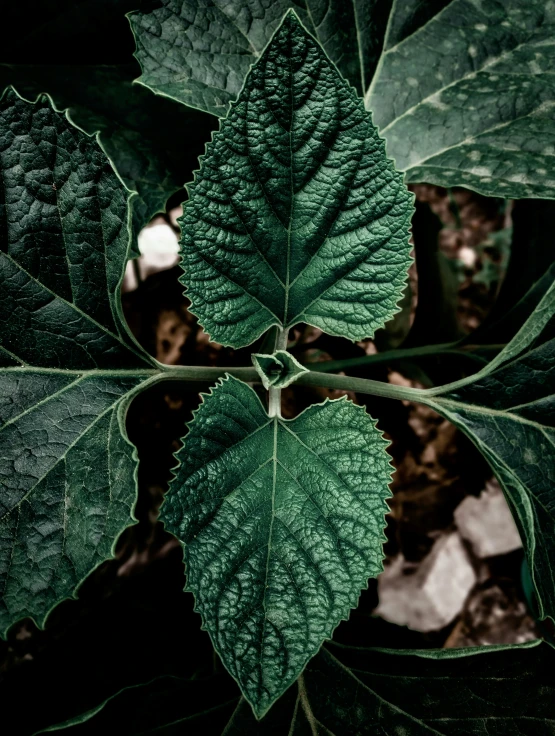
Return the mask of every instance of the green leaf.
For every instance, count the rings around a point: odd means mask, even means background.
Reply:
[[[82,578],[110,554],[115,537],[128,524],[136,490],[134,449],[127,441],[124,428],[127,394],[156,371],[150,358],[135,346],[122,319],[119,290],[130,246],[128,193],[96,141],[77,129],[43,97],[32,105],[10,90],[0,100],[0,281],[2,288],[0,310],[0,631],[6,630],[18,617],[31,616],[41,623],[57,601],[72,594]]]
[[[94,66],[46,66],[0,65],[0,87],[13,84],[21,94],[31,99],[47,90],[58,108],[68,108],[72,120],[90,135],[100,131],[100,140],[111,161],[128,188],[139,193],[132,201],[134,231],[138,232],[156,212],[164,211],[168,197],[182,187],[214,125],[212,118],[159,97],[132,83],[135,72],[134,65]],[[183,147],[179,141],[182,136],[186,137],[189,146]]]
[[[73,121],[89,134],[100,131],[102,144],[118,173],[130,189],[139,192],[133,200],[133,225],[136,233],[157,212],[165,209],[166,200],[187,181],[215,123],[212,117],[162,98],[133,83],[139,67],[132,59],[133,37],[125,13],[138,5],[132,0],[49,0],[46,9],[44,0],[20,0],[10,8],[15,34],[5,34],[0,51],[0,90],[11,84],[26,98],[34,99],[43,92],[51,95],[58,109],[69,109]],[[187,141],[187,147],[181,144],[182,135]]]
[[[178,458],[180,462],[161,514],[167,529],[184,542],[188,589],[195,594],[197,608],[226,667],[237,680],[258,716],[262,715],[298,675],[343,617],[347,617],[368,579],[381,571],[384,518],[391,469],[383,438],[364,410],[343,399],[310,407],[294,420],[270,419],[252,388],[230,377],[208,395],[199,408]]]
[[[286,329],[302,321],[329,332],[355,340],[370,336],[393,315],[404,288],[410,257],[408,233],[413,199],[384,153],[384,147],[361,102],[291,12],[249,75],[238,100],[208,146],[181,220],[185,286],[194,312],[214,341],[237,348],[249,344],[275,323]]]
[[[555,154],[555,84],[552,72],[555,57],[551,40],[555,32],[555,8],[544,0],[480,0],[404,0],[400,2],[319,2],[315,0],[273,2],[264,10],[253,0],[213,1],[163,0],[155,10],[131,14],[143,84],[160,93],[220,116],[237,96],[250,65],[257,60],[283,12],[293,7],[344,75],[365,97],[366,105],[387,142],[387,150],[409,182],[429,182],[448,187],[461,185],[491,196],[555,198],[555,179],[549,162]]]
[[[426,392],[425,402],[464,431],[487,459],[503,488],[522,537],[531,573],[537,592],[540,617],[555,617],[555,587],[552,572],[555,549],[555,288],[553,281],[535,310],[514,338],[496,358],[478,373],[466,379]]]
[[[303,736],[307,734],[402,734],[406,736],[553,736],[555,716],[553,704],[555,653],[547,644],[535,641],[512,647],[489,647],[461,650],[423,650],[417,651],[362,649],[332,646],[321,651],[308,665],[301,680],[290,689],[261,721],[257,722],[245,701],[237,698],[229,702],[230,693],[220,678],[203,684],[204,690],[212,693],[210,709],[203,701],[196,703],[198,688],[189,680],[165,677],[122,691],[98,707],[92,718],[62,732],[74,736],[103,733],[114,723],[122,724],[121,736],[181,733],[184,728],[188,734],[207,733],[224,736]]]
[[[542,0],[483,0],[479,4],[468,0],[452,0],[435,6],[437,11],[414,32],[399,42],[388,38],[375,76],[366,95],[367,108],[374,112],[375,121],[387,142],[387,149],[409,182],[429,182],[447,187],[461,185],[490,196],[555,198],[555,182],[551,161],[555,153],[555,78],[552,73],[555,57],[555,6]],[[396,3],[390,22],[393,27],[406,12],[405,3]]]
[[[154,9],[129,13],[129,18],[136,40],[136,56],[142,67],[142,75],[137,81],[159,93],[216,115],[223,116],[239,93],[251,65],[258,60],[288,9],[295,10],[307,28],[318,40],[344,77],[362,94],[366,90],[379,56],[392,0],[354,0],[350,2],[311,0],[276,0],[271,3],[260,3],[255,0],[161,0]]]
[[[306,373],[309,370],[299,363],[296,358],[285,350],[278,350],[273,354],[252,354],[252,361],[254,365],[261,377],[263,385],[266,389],[275,388],[280,389],[288,386],[295,381],[302,373]]]

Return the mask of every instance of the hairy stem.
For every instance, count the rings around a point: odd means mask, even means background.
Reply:
[[[269,394],[268,413],[270,417],[281,417],[281,389],[269,388]],[[288,339],[288,329],[278,329],[275,342],[274,352],[278,350],[286,350]]]
[[[414,401],[423,401],[434,389],[426,390],[399,386],[379,381],[313,371],[309,371],[300,375],[295,383],[299,385],[324,387],[361,393],[366,393],[389,398]],[[210,383],[228,374],[249,383],[260,383],[261,379],[255,368],[247,367],[211,367],[163,366],[164,370],[153,377],[152,382],[163,380],[178,381],[182,380],[200,383]],[[280,399],[280,389],[270,389],[270,398]]]

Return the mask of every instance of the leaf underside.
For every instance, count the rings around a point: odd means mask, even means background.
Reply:
[[[266,8],[255,2],[212,0],[163,0],[156,9],[130,15],[137,45],[137,56],[142,68],[142,83],[163,94],[222,117],[240,89],[250,65],[258,59],[284,11],[294,8],[348,80],[365,96],[365,104],[387,141],[387,151],[409,182],[428,182],[444,186],[465,186],[490,196],[555,198],[555,180],[551,162],[555,153],[555,79],[552,71],[555,61],[555,6],[542,0],[455,0],[349,3],[338,0],[322,3],[315,0],[270,3]]]
[[[391,467],[382,436],[364,410],[344,400],[313,406],[291,421],[268,417],[253,389],[230,377],[203,400],[177,459],[181,461],[161,513],[166,527],[184,543],[188,590],[195,594],[196,604],[219,655],[260,717],[296,678],[340,621],[348,616],[367,580],[382,571],[384,517]]]
[[[408,234],[413,199],[385,154],[384,146],[355,92],[340,76],[317,43],[307,34],[293,13],[288,15],[248,77],[238,100],[208,146],[181,217],[184,282],[194,312],[214,341],[237,348],[251,343],[274,324],[287,329],[302,321],[353,340],[369,337],[394,314],[406,280],[410,257]]]
[[[0,101],[0,279],[2,294],[0,301],[0,630],[4,631],[17,619],[30,615],[40,623],[58,600],[71,595],[84,576],[110,555],[116,537],[131,520],[130,514],[136,490],[134,450],[124,435],[125,395],[139,385],[151,363],[137,351],[122,325],[119,288],[129,251],[128,193],[96,141],[74,127],[44,96],[32,105],[9,90]]]

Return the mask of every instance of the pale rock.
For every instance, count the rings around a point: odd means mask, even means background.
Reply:
[[[455,522],[462,537],[469,542],[475,555],[480,559],[505,554],[518,549],[522,546],[520,536],[509,508],[497,481],[490,481],[479,497],[469,496],[458,506],[454,513]]]
[[[400,555],[392,562],[378,578],[379,606],[374,612],[390,622],[424,632],[439,630],[451,622],[461,611],[468,595],[476,581],[476,576],[458,533],[454,532],[439,538],[434,544],[429,554],[417,567],[408,562]]]
[[[138,236],[138,245],[141,255],[138,260],[139,270],[142,280],[154,273],[173,267],[179,261],[179,252],[178,237],[172,228],[164,222],[149,225],[141,230]],[[123,291],[133,291],[138,285],[133,264],[130,260],[127,265],[124,280]]]

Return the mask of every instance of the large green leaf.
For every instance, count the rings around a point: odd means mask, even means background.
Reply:
[[[553,281],[533,313],[507,347],[487,366],[469,378],[425,392],[425,402],[464,431],[488,460],[503,487],[521,534],[537,593],[540,617],[550,616],[555,619],[555,586],[552,572],[555,557],[555,287]]]
[[[136,233],[156,212],[163,211],[168,197],[183,186],[214,125],[213,120],[206,115],[156,96],[132,82],[136,70],[134,65],[47,65],[36,66],[0,64],[0,88],[10,84],[29,99],[48,91],[58,108],[69,108],[71,119],[89,134],[100,132],[101,143],[127,187],[139,193],[133,200],[133,225]],[[182,146],[180,136],[186,136],[188,146]]]
[[[133,37],[125,13],[141,4],[132,0],[27,0],[20,0],[7,10],[12,31],[4,36],[0,51],[0,90],[11,84],[25,97],[34,99],[41,93],[48,93],[59,109],[69,108],[73,121],[90,134],[100,131],[102,144],[127,186],[140,195],[133,199],[133,224],[136,232],[158,211],[163,210],[167,199],[187,181],[215,123],[212,117],[162,98],[132,83],[140,68],[132,59]],[[187,146],[181,143],[184,136]]]
[[[161,514],[166,527],[184,543],[188,589],[195,594],[197,608],[220,656],[260,717],[298,676],[305,665],[357,601],[369,578],[381,572],[384,517],[391,467],[382,436],[364,410],[343,399],[311,407],[292,421],[269,417],[252,388],[230,377],[206,397],[196,414],[178,458],[180,462]]]
[[[128,194],[97,142],[73,126],[45,97],[30,105],[10,90],[0,99],[0,397],[0,631],[19,618],[30,614],[40,622],[57,601],[72,594],[80,580],[100,562],[108,557],[117,534],[131,521],[130,512],[134,500],[136,460],[123,428],[127,394],[156,370],[151,360],[137,349],[123,325],[119,290],[130,246]]]
[[[488,195],[519,197],[537,196],[555,198],[555,180],[551,161],[555,155],[555,84],[552,72],[555,61],[555,5],[543,0],[534,0],[524,3],[520,0],[452,0],[411,35],[396,43],[387,39],[377,72],[366,95],[366,102],[387,142],[388,150],[410,182],[427,181],[444,186],[462,185]],[[396,3],[391,24],[405,13],[404,3]]]
[[[402,292],[410,262],[408,236],[412,197],[384,153],[384,146],[357,96],[332,66],[319,45],[306,33],[294,13],[290,13],[249,75],[238,100],[208,146],[181,218],[184,276],[193,310],[213,340],[236,347],[250,344],[274,323],[287,329],[300,322],[307,322],[329,333],[360,339],[370,336],[393,315]]]
[[[268,4],[250,0],[200,2],[196,0],[161,0],[155,10],[133,13],[130,17],[137,43],[136,55],[144,71],[140,81],[154,90],[217,115],[223,115],[238,94],[250,64],[257,60],[284,12],[293,7],[347,79],[365,94],[366,104],[386,140],[388,153],[411,182],[426,181],[445,186],[462,185],[490,195],[510,197],[555,197],[555,183],[550,162],[555,154],[555,85],[553,81],[555,6],[542,0],[418,0],[359,2],[320,2],[316,0],[284,0]]]
[[[287,11],[292,8],[321,44],[330,58],[361,95],[366,90],[377,62],[392,0],[329,0],[276,0],[270,3],[251,0],[164,0],[151,10],[131,12],[129,18],[137,44],[136,56],[144,72],[138,81],[159,93],[216,115],[225,115],[231,103],[238,95],[251,65],[258,59]]]
[[[121,724],[121,736],[171,735],[185,732],[193,736],[209,733],[224,736],[304,736],[309,734],[377,736],[398,734],[413,736],[550,736],[555,733],[554,688],[555,652],[547,645],[538,641],[515,647],[490,647],[471,650],[387,651],[330,647],[309,663],[301,680],[293,686],[261,721],[257,722],[245,701],[235,697],[221,678],[202,683],[203,690],[199,693],[199,684],[189,680],[166,677],[122,691],[102,704],[93,712],[67,722],[63,731],[53,727],[51,731],[83,736],[105,732],[114,723]],[[211,691],[210,707],[206,702],[206,694]]]

